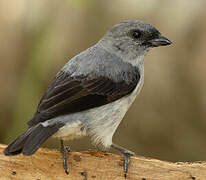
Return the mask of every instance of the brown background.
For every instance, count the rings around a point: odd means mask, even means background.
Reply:
[[[205,0],[128,0],[97,0],[34,0],[20,0],[16,1],[0,0],[0,7],[0,113],[0,143],[9,143],[27,128],[26,123],[32,116],[43,93],[57,72],[70,58],[96,43],[106,31],[113,25],[127,19],[138,19],[151,23],[173,42],[173,46],[153,49],[147,56],[145,60],[145,81],[144,88],[119,127],[114,137],[114,142],[124,146],[140,155],[173,161],[189,161],[206,160],[206,89],[206,21]],[[68,142],[73,150],[84,150],[92,147],[87,139]],[[50,140],[43,146],[55,147],[59,145],[57,141]]]

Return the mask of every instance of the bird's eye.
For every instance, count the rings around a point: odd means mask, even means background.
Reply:
[[[132,37],[135,39],[137,39],[141,36],[141,32],[137,30],[134,30],[132,33]]]

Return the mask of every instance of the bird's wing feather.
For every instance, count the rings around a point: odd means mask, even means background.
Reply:
[[[38,106],[37,111],[32,119],[27,123],[30,127],[35,125],[39,123],[55,117],[59,115],[69,114],[82,111],[93,108],[101,106],[114,101],[132,92],[135,88],[140,78],[138,71],[134,76],[129,82],[122,80],[118,82],[113,81],[109,78],[101,76],[93,76],[93,78],[90,78],[82,76],[72,77],[64,71],[61,71],[54,80],[51,85],[45,93],[40,102]]]

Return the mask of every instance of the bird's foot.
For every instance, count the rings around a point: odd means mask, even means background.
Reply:
[[[60,140],[61,146],[61,151],[63,162],[63,167],[65,171],[66,174],[68,175],[69,174],[68,169],[67,163],[68,155],[70,151],[70,148],[67,146],[65,146],[63,140]]]
[[[127,177],[128,167],[128,166],[130,159],[131,156],[135,156],[135,153],[124,148],[118,145],[114,144],[112,144],[111,147],[119,151],[123,154],[124,154],[124,177],[126,178]]]

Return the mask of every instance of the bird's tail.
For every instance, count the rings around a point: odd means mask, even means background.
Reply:
[[[41,124],[37,124],[36,126],[32,127],[29,128],[26,132],[21,135],[15,140],[10,144],[7,147],[4,151],[4,154],[7,155],[16,155],[21,153],[25,155],[31,155],[35,153],[41,145],[43,143],[51,136],[58,131],[59,128],[63,126],[60,124],[55,124],[51,126],[46,126],[46,127]]]

